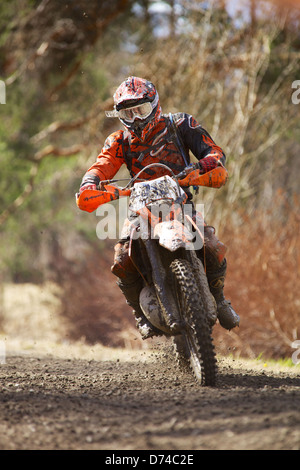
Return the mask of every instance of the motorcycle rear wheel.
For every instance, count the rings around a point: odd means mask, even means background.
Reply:
[[[170,270],[174,288],[181,316],[186,325],[185,331],[177,337],[172,338],[181,365],[185,365],[188,361],[197,381],[206,386],[216,386],[217,365],[211,332],[205,308],[206,302],[202,298],[198,289],[192,266],[189,261],[182,259],[175,259],[170,266]]]

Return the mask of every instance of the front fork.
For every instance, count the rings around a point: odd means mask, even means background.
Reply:
[[[167,281],[167,273],[161,259],[160,252],[157,240],[153,239],[146,239],[144,242],[152,270],[152,278],[165,322],[170,329],[171,334],[179,334],[183,327],[176,302],[173,295],[172,290]]]

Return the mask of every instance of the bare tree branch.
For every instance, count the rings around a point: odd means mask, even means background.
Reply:
[[[55,121],[50,124],[39,132],[30,138],[30,141],[34,144],[38,143],[44,139],[57,132],[74,130],[78,129],[96,117],[100,113],[113,107],[113,100],[114,99],[110,98],[93,107],[90,113],[83,117],[73,121],[69,122]]]
[[[86,147],[82,144],[75,144],[69,147],[65,148],[60,148],[55,146],[51,144],[49,144],[41,150],[37,152],[34,156],[34,161],[38,162],[47,156],[51,155],[56,157],[60,157],[73,156],[73,155],[78,153],[84,149]]]

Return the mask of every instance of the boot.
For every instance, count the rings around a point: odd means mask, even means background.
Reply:
[[[239,325],[240,319],[239,315],[235,312],[231,305],[231,302],[225,299],[223,291],[226,274],[227,266],[226,258],[223,262],[217,271],[211,272],[207,272],[207,276],[210,290],[216,301],[217,307],[217,316],[222,327],[228,330],[230,330]]]
[[[148,321],[143,312],[140,306],[139,302],[139,298],[140,292],[142,288],[142,282],[137,281],[131,284],[127,284],[122,280],[118,280],[117,284],[122,292],[126,299],[127,304],[133,308],[133,314],[136,320],[136,325],[141,335],[143,340],[150,338],[154,336],[158,336],[163,333],[158,330]]]

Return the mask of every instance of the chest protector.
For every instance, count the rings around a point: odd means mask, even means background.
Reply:
[[[158,124],[155,129],[155,133],[147,142],[142,142],[128,131],[125,131],[123,135],[122,147],[124,159],[128,169],[132,177],[148,165],[154,163],[162,163],[167,166],[176,174],[182,171],[190,162],[188,152],[185,148],[181,140],[180,135],[172,115],[162,117],[164,118]],[[170,174],[167,170],[158,166],[146,169],[141,175],[141,179],[151,179]]]

